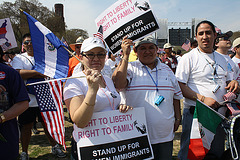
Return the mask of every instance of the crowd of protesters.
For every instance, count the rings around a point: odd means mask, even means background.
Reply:
[[[174,51],[174,46],[169,43],[164,44],[162,53],[160,53],[156,41],[152,36],[148,36],[134,43],[127,37],[122,38],[121,52],[116,54],[109,53],[104,42],[95,37],[90,37],[86,39],[80,37],[70,47],[75,53],[75,57],[69,58],[69,66],[68,77],[83,76],[87,78],[77,78],[67,80],[64,86],[64,100],[74,127],[71,146],[71,159],[78,160],[77,147],[76,143],[80,140],[75,134],[84,128],[92,117],[93,113],[113,110],[117,109],[121,112],[125,113],[129,110],[139,107],[144,107],[146,114],[146,119],[150,141],[151,145],[153,149],[154,159],[158,160],[167,159],[172,159],[174,132],[178,130],[179,125],[182,124],[182,131],[180,149],[178,156],[179,160],[186,160],[187,158],[194,107],[197,99],[216,110],[220,106],[218,103],[223,101],[223,95],[230,91],[237,94],[239,92],[240,72],[240,38],[235,39],[232,44],[230,37],[234,34],[230,31],[225,33],[216,33],[215,27],[213,23],[205,20],[199,23],[196,27],[196,32],[195,39],[191,41],[190,51],[182,56],[181,50]],[[27,80],[47,77],[32,69],[34,65],[33,49],[30,34],[23,35],[23,46],[24,52],[15,56],[15,54],[1,51],[1,64],[0,62],[1,73],[0,86],[1,97],[0,106],[0,132],[8,141],[0,141],[0,148],[4,150],[3,156],[9,157],[10,154],[12,159],[16,159],[19,155],[19,144],[17,120],[18,120],[20,131],[20,140],[22,147],[22,151],[20,155],[20,159],[25,160],[29,159],[28,151],[33,125],[35,121],[42,122],[45,133],[52,147],[52,153],[60,158],[66,156],[62,148],[49,134],[43,122],[36,100],[35,95],[31,93],[31,89],[26,90],[24,83],[26,84]],[[211,148],[206,156],[206,159],[220,159],[224,151],[225,134],[222,128],[218,126],[216,136],[213,141]],[[6,108],[4,103],[2,94],[7,94],[9,101]],[[183,111],[181,111],[180,102],[183,98]],[[218,110],[221,114],[225,115],[226,110]],[[155,99],[163,99],[158,104]],[[229,54],[230,48],[235,55]],[[10,135],[15,138],[9,138]]]

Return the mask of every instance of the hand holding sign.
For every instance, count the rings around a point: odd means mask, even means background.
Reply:
[[[123,58],[127,58],[127,60],[129,56],[131,51],[131,46],[134,46],[134,44],[132,40],[131,39],[127,39],[127,36],[125,36],[122,41],[121,47],[122,47],[123,54]]]

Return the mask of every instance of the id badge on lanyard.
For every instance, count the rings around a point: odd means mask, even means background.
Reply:
[[[159,107],[162,102],[163,102],[165,98],[161,95],[158,95],[158,71],[156,66],[156,80],[155,82],[152,76],[148,70],[146,66],[145,67],[149,75],[154,83],[156,87],[156,90],[157,94],[154,101],[154,104]]]

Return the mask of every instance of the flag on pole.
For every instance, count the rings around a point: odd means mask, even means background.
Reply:
[[[182,43],[184,44],[180,47],[182,48],[186,51],[187,51],[191,48],[190,47],[191,44],[189,39],[186,39],[185,43]]]
[[[68,47],[69,46],[67,42],[63,36],[61,39],[61,41]]]
[[[23,11],[23,12],[27,17],[28,22],[31,35],[31,37],[33,48],[35,63],[34,70],[35,70],[49,77],[58,79],[59,78],[63,78],[67,77],[68,69],[68,62],[69,58],[67,50],[64,49],[63,46],[67,47],[64,43],[57,38],[49,29],[44,26],[30,15],[27,13]]]
[[[62,95],[62,89],[61,80],[55,80],[53,81],[49,81],[45,83],[40,83],[33,85],[34,91],[35,89],[35,94],[40,111],[47,129],[50,134],[53,138],[54,139],[66,149],[65,140],[64,116],[63,112]]]
[[[220,29],[216,26],[215,25],[215,29],[217,34],[221,34],[222,33]]]
[[[222,116],[217,112],[203,103],[197,100],[194,114],[193,116],[192,127],[190,135],[190,139],[188,155],[188,159],[193,160],[199,160],[204,158],[207,153],[210,149],[210,147],[216,133],[216,130],[219,124],[222,120],[223,116]]]
[[[100,39],[104,42],[103,35],[103,29],[102,25],[100,25],[97,33],[92,35],[95,37],[98,37]]]

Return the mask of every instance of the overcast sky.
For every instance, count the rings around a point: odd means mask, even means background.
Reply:
[[[240,0],[177,0],[149,0],[152,7],[154,13],[158,19],[168,19],[168,22],[191,22],[192,18],[204,18],[212,22],[219,28],[224,32],[231,30],[234,31],[240,31],[240,23],[239,19],[240,11]],[[42,4],[52,10],[55,3],[62,3],[64,6],[64,15],[66,24],[69,29],[78,28],[86,30],[89,34],[90,37],[92,34],[97,32],[97,28],[94,21],[98,16],[100,14],[106,9],[116,2],[116,0],[39,0]],[[6,1],[13,2],[16,0],[3,0]]]

